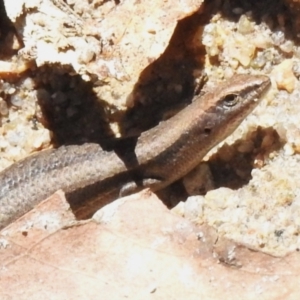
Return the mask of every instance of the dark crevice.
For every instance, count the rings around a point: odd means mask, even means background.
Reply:
[[[251,141],[253,144],[253,150],[245,153],[238,151],[239,147],[244,141],[242,140],[237,140],[232,146],[225,145],[219,149],[218,153],[212,156],[209,161],[209,165],[214,179],[215,188],[226,187],[233,189],[238,189],[247,184],[252,178],[251,173],[255,165],[255,161],[258,156],[267,160],[271,152],[279,150],[283,145],[282,140],[281,142],[277,132],[272,128],[263,128],[259,127],[256,131],[249,133],[247,141]],[[272,137],[272,144],[268,145],[267,149],[263,149],[262,142],[267,135]],[[224,161],[222,152],[231,152],[231,158],[225,161]]]
[[[190,103],[195,93],[196,86],[195,73],[201,74],[205,52],[200,38],[203,26],[208,22],[210,15],[207,9],[206,13],[200,14],[197,12],[190,16],[179,21],[170,40],[169,45],[161,56],[143,70],[129,97],[133,98],[134,107],[128,111],[124,119],[123,127],[125,133],[132,128],[142,131],[154,126],[163,119],[167,112],[169,117],[185,106]]]

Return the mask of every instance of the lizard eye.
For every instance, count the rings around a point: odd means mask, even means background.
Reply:
[[[235,105],[237,105],[235,104],[239,101],[239,97],[238,94],[230,94],[226,95],[223,99],[223,102],[226,107],[231,107]]]

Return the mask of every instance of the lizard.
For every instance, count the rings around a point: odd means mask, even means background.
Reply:
[[[61,188],[64,192],[77,219],[87,219],[102,206],[122,196],[131,194],[147,188],[154,192],[161,190],[185,175],[198,165],[209,151],[233,132],[258,104],[271,84],[268,76],[262,75],[239,75],[233,75],[233,77],[217,87],[212,91],[198,97],[182,110],[171,118],[144,132],[138,137],[133,151],[126,152],[121,156],[114,151],[105,151],[98,144],[90,143],[79,145],[62,146],[58,148],[45,150],[32,155],[12,165],[0,173],[0,230],[30,210],[37,204]]]

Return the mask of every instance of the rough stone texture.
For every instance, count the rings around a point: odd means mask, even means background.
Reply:
[[[76,73],[81,75],[85,81],[97,76],[98,80],[106,82],[106,89],[102,93],[102,98],[113,103],[117,101],[120,106],[126,107],[126,98],[137,81],[142,70],[152,61],[156,59],[163,53],[167,46],[177,21],[193,13],[200,7],[203,0],[186,0],[177,2],[156,0],[149,3],[130,0],[124,1],[79,1],[47,0],[25,1],[4,1],[9,18],[13,21],[20,33],[25,45],[21,52],[25,59],[33,59],[40,66],[48,64],[70,65]]]

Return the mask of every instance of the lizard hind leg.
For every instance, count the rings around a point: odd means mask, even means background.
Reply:
[[[151,188],[157,185],[160,185],[163,181],[162,179],[154,178],[145,178],[143,179],[132,181],[130,181],[123,185],[121,189],[120,188],[119,196],[122,197],[135,193],[136,193],[146,188],[148,188],[153,189]]]

